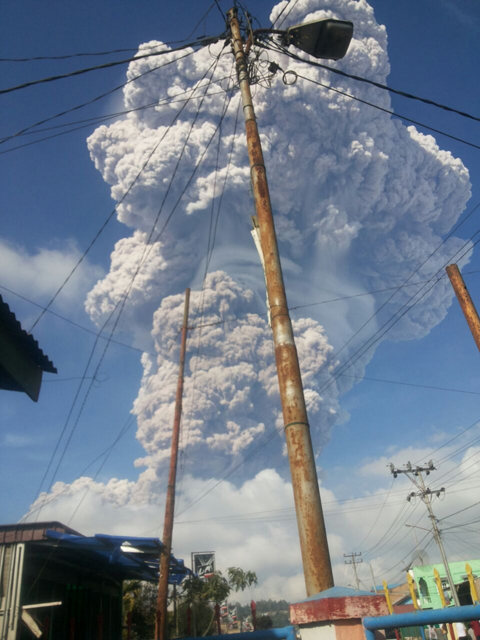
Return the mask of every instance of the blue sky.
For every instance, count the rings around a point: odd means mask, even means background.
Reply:
[[[0,284],[40,304],[46,304],[56,284],[62,283],[72,259],[84,250],[114,205],[108,186],[90,158],[85,139],[96,129],[91,127],[0,156],[2,206],[1,247],[15,248],[19,267],[14,273],[3,267]],[[389,490],[388,470],[373,476],[360,471],[367,464],[393,455],[395,464],[402,465],[409,446],[414,451],[431,450],[480,417],[480,396],[363,380],[338,399],[345,418],[332,429],[330,440],[319,459],[323,486],[338,499],[359,495],[364,491]],[[480,90],[476,83],[480,16],[474,2],[386,2],[371,0],[377,22],[386,26],[390,66],[388,85],[477,115]],[[2,6],[1,57],[8,58],[130,48],[155,39],[167,42],[185,38],[209,6],[208,2],[117,3],[54,3],[50,1],[13,3]],[[4,523],[21,519],[33,501],[64,423],[94,340],[93,336],[47,313],[33,333],[59,370],[58,377],[46,376],[38,405],[19,394],[2,392],[0,479],[10,489],[0,495],[0,510]],[[365,371],[367,377],[478,392],[478,352],[456,302],[452,303],[445,318],[423,338],[381,343]],[[69,484],[109,445],[127,419],[139,390],[143,370],[138,351],[112,344],[77,428],[55,479]],[[37,121],[87,100],[125,81],[125,65],[0,96],[2,136],[9,135]],[[95,327],[83,307],[87,291],[110,270],[110,255],[117,240],[131,236],[126,226],[113,219],[89,256],[89,268],[51,309],[94,331]],[[394,111],[480,145],[479,123],[399,96],[391,96]],[[103,58],[79,58],[74,60],[21,63],[0,62],[1,88],[96,63]],[[132,426],[102,468],[97,480],[106,483],[113,477],[134,482],[140,475],[133,461],[145,455]],[[448,150],[468,168],[473,189],[464,216],[478,203],[480,195],[478,150],[436,134],[440,149]],[[121,91],[67,118],[72,120],[107,114],[122,109]],[[35,321],[39,309],[2,289],[1,293],[27,329]],[[335,296],[330,282],[322,292],[322,274],[314,274],[316,289],[294,290],[291,297],[305,303]],[[194,35],[217,34],[224,28],[216,6]],[[262,453],[233,482],[241,483],[269,466],[269,455]],[[151,350],[144,333],[123,327],[118,340]],[[249,10],[267,27],[272,3],[259,0]],[[456,235],[466,239],[478,229],[478,214],[473,214]],[[473,299],[480,301],[480,281],[476,273],[466,279]],[[335,302],[325,314],[325,327],[336,322]],[[309,275],[286,275],[293,289]],[[466,271],[480,269],[475,250]],[[191,453],[189,473],[195,474],[196,457]],[[45,288],[34,276],[36,271],[49,281]],[[222,268],[221,254],[213,258],[213,267]],[[380,294],[374,301],[382,303],[386,294]],[[245,239],[244,252],[253,250]],[[75,526],[81,529],[88,515]],[[169,294],[182,293],[184,285]],[[278,471],[285,480],[285,468]]]

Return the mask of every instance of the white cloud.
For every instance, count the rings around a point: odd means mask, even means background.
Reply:
[[[303,599],[305,594],[291,484],[271,468],[266,468],[237,486],[228,480],[200,478],[185,474],[177,504],[174,532],[174,553],[189,562],[190,552],[207,548],[216,550],[217,563],[221,571],[233,565],[255,570],[259,577],[259,587],[239,595],[237,600],[246,601],[252,598],[284,598],[291,601]],[[321,491],[336,584],[355,584],[351,569],[345,566],[343,552],[363,551],[363,563],[359,568],[360,578],[368,589],[372,585],[368,564],[372,564],[378,583],[383,579],[391,581],[401,578],[404,565],[409,563],[415,552],[413,532],[404,525],[408,522],[428,529],[429,523],[426,507],[419,500],[406,502],[406,495],[412,491],[412,484],[401,475],[392,486],[386,468],[381,479],[374,469],[368,477],[369,491],[360,492],[356,484],[358,474],[366,475],[365,467],[348,469],[351,480],[351,501],[346,501],[349,495],[338,496],[323,486]],[[59,519],[85,534],[102,533],[154,536],[161,533],[164,504],[164,483],[150,470],[140,476],[138,483],[113,478],[105,484],[84,477],[71,484],[56,483],[41,513],[43,519]],[[437,479],[448,488],[441,500],[434,498],[434,511],[444,529],[478,517],[479,507],[471,509],[451,519],[450,515],[478,501],[480,447],[471,447],[428,476],[431,487],[437,486]],[[418,529],[420,548],[427,548],[432,563],[440,558],[430,536]],[[444,539],[452,559],[459,558],[452,534],[463,530],[453,528]],[[422,460],[424,449],[408,451]],[[81,499],[82,503],[71,522],[72,515]],[[475,549],[471,547],[471,557],[475,557]],[[382,505],[381,518],[376,519]],[[450,471],[456,472],[442,479]],[[44,499],[40,496],[37,505]]]
[[[34,252],[29,252],[22,246],[0,239],[0,270],[2,274],[2,284],[27,297],[46,302],[55,293],[81,257],[81,253],[73,241],[66,241],[62,243],[52,243],[52,247],[38,249]],[[63,290],[55,304],[58,307],[71,310],[72,303],[80,303],[93,283],[104,275],[101,268],[93,264],[86,258]]]
[[[26,435],[11,433],[6,433],[3,437],[3,446],[11,448],[21,448],[29,446],[35,443],[35,438]]]

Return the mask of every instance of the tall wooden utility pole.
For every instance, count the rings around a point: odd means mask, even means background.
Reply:
[[[446,267],[446,271],[450,279],[451,283],[470,329],[478,349],[480,350],[480,321],[479,316],[471,297],[459,270],[457,264],[452,264]]]
[[[168,591],[169,569],[171,552],[175,501],[175,492],[179,439],[183,395],[185,358],[190,294],[190,289],[186,288],[183,323],[181,335],[181,342],[179,372],[176,395],[169,475],[165,509],[163,540],[164,547],[160,559],[160,572],[157,605],[155,640],[166,640],[167,634],[167,605]]]
[[[245,53],[236,8],[231,8],[227,15],[232,37],[232,44],[243,105],[253,192],[259,226],[272,328],[278,377],[297,518],[306,588],[308,596],[333,587],[333,576],[312,445],[298,358],[286,296],[262,150],[253,107]]]

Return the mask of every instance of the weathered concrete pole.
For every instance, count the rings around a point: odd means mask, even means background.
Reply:
[[[316,470],[297,352],[286,297],[262,150],[253,107],[244,48],[236,8],[231,8],[227,15],[232,37],[232,43],[243,105],[253,192],[260,231],[260,236],[265,265],[265,273],[281,399],[301,548],[307,595],[309,596],[332,587],[334,583]]]

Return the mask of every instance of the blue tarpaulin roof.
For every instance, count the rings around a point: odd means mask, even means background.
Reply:
[[[48,529],[45,533],[47,538],[55,541],[59,548],[75,550],[84,554],[94,562],[101,562],[114,568],[116,573],[121,575],[123,579],[132,579],[153,581],[158,579],[160,554],[164,547],[163,543],[157,538],[147,538],[98,534],[91,537],[70,534]],[[179,584],[187,575],[191,575],[191,571],[184,566],[183,560],[175,558],[172,554],[170,561],[169,584]]]

